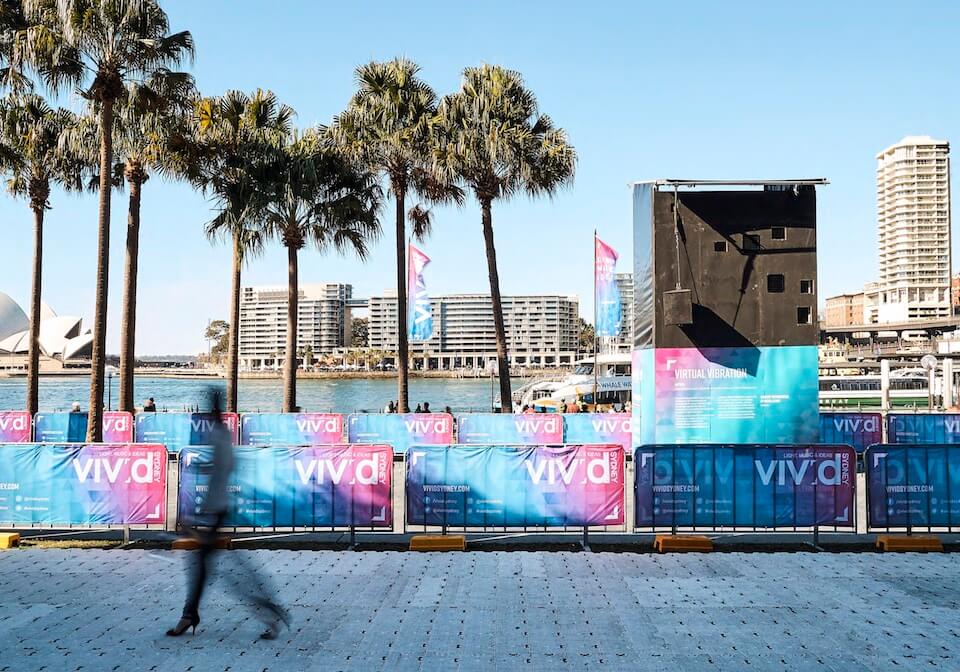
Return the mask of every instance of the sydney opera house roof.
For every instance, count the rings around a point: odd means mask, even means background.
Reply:
[[[82,331],[82,321],[79,317],[59,316],[45,304],[42,303],[39,342],[41,353],[45,356],[65,360],[90,357],[92,348],[92,335],[90,330]],[[27,354],[29,347],[29,318],[22,308],[6,294],[0,292],[0,354]]]

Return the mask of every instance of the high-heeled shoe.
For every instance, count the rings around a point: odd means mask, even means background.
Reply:
[[[180,619],[175,627],[166,631],[166,636],[177,637],[183,635],[188,628],[192,628],[192,634],[195,634],[196,626],[200,623],[200,619],[198,615],[194,615],[189,617],[185,616]]]
[[[268,625],[268,629],[261,633],[260,638],[264,640],[272,640],[278,638],[281,628],[281,624],[289,629],[290,627],[290,616],[288,612],[278,605],[270,605],[268,608],[274,613],[274,620]]]

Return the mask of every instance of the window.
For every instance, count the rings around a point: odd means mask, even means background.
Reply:
[[[806,306],[797,307],[797,324],[800,325],[811,324],[811,311],[810,307]]]
[[[783,274],[769,274],[767,277],[767,291],[770,293],[783,293],[785,290],[785,279]]]
[[[760,239],[759,235],[753,234],[743,234],[743,240],[742,249],[745,251],[760,251]]]
[[[800,294],[813,294],[813,281],[808,279],[802,279],[800,282]]]
[[[784,227],[772,227],[771,231],[771,235],[772,239],[777,240],[786,240],[786,231]]]
[[[716,241],[714,244],[714,252],[727,252],[727,241]]]

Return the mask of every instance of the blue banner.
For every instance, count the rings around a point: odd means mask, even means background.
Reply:
[[[634,444],[750,443],[815,443],[819,440],[818,369],[818,350],[816,346],[782,346],[776,347],[696,348],[659,348],[641,349],[634,352],[634,395],[639,391],[639,422],[634,423]],[[638,402],[634,396],[634,409]]]
[[[474,446],[452,445],[448,446],[418,446],[410,452],[406,478],[407,522],[415,525],[479,527],[618,525],[623,523],[623,476],[624,452],[620,446],[605,445],[585,446]]]
[[[632,451],[632,422],[631,415],[627,413],[577,413],[577,414],[563,414],[563,442],[570,444],[615,444],[620,445],[628,452]]]
[[[960,524],[960,446],[928,444],[904,445],[883,444],[871,447],[863,458],[867,468],[867,528],[904,527],[947,527]]]
[[[619,336],[621,332],[622,314],[621,295],[615,279],[615,267],[619,256],[615,250],[595,236],[595,289],[596,317],[595,334],[599,337],[608,337]]]
[[[451,415],[442,413],[424,414],[409,413],[411,414],[351,414],[348,418],[348,439],[349,443],[370,444],[386,444],[392,446],[396,453],[405,453],[411,445],[445,445],[453,442],[453,419]]]
[[[285,446],[235,447],[235,466],[228,489],[232,496],[225,523],[229,526],[267,528],[278,527],[392,527],[391,481],[393,453],[388,446],[359,445],[355,446]],[[212,447],[190,446],[181,451],[178,499],[179,521],[190,523],[198,519],[210,479]]]
[[[109,444],[0,444],[0,522],[49,526],[66,525],[161,524],[165,522],[167,452],[161,445]]]
[[[820,442],[830,444],[844,444],[853,446],[858,453],[862,453],[871,445],[883,442],[882,429],[883,416],[879,413],[820,413]]]
[[[177,452],[185,446],[210,444],[212,433],[216,425],[209,413],[149,413],[140,413],[135,416],[135,442],[140,443],[159,443],[165,445],[172,452]],[[233,435],[233,442],[238,443],[238,416],[234,413],[222,413],[222,419]]]
[[[821,445],[792,446],[703,444],[699,445],[642,446],[635,452],[635,519],[637,527],[651,528],[782,527],[810,527],[816,525],[854,527],[856,454],[850,447]]]
[[[896,444],[949,444],[960,443],[960,414],[889,414],[887,418],[888,426],[888,442]]]
[[[34,416],[34,441],[46,443],[86,442],[88,414],[80,412],[49,413],[41,412]],[[133,441],[133,415],[127,412],[117,411],[104,411],[102,437],[104,443],[128,443]]]
[[[248,414],[244,413],[241,418],[241,428],[240,445],[325,445],[342,443],[343,438],[343,416],[339,414],[313,413],[262,413]]]
[[[563,444],[563,417],[558,414],[494,414],[472,413],[457,415],[457,441],[461,444],[481,444],[485,445],[498,444]]]

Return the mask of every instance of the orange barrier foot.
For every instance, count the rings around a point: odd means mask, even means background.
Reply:
[[[8,549],[18,547],[20,542],[20,535],[17,533],[0,533],[0,549]]]
[[[661,553],[682,551],[693,552],[711,552],[714,548],[712,541],[705,536],[689,535],[678,536],[674,535],[657,535],[655,541],[654,546],[657,551]]]
[[[938,537],[930,536],[878,535],[876,542],[876,548],[882,551],[893,552],[943,552],[943,547],[942,542]]]
[[[191,537],[180,537],[172,542],[171,547],[172,550],[196,550],[201,546],[198,539]],[[216,542],[215,547],[219,549],[227,550],[232,548],[232,540],[228,537],[219,537]]]
[[[411,538],[410,547],[410,551],[465,551],[466,547],[466,540],[464,535],[418,535]]]

